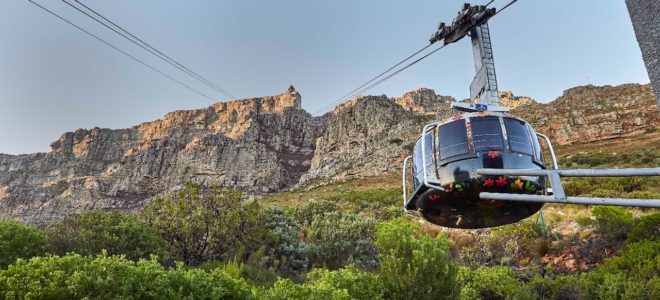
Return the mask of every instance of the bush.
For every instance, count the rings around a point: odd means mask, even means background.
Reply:
[[[267,246],[263,260],[263,264],[257,267],[263,267],[271,269],[284,276],[292,278],[307,271],[309,263],[310,248],[308,244],[300,240],[299,233],[301,229],[301,225],[293,218],[293,216],[282,208],[277,206],[273,206],[263,211],[262,216],[262,223],[269,231],[271,235],[271,244]]]
[[[308,274],[308,283],[316,285],[328,285],[340,290],[345,290],[352,299],[376,300],[384,298],[384,286],[377,276],[370,273],[360,271],[354,268],[347,268],[334,271],[330,271],[323,269],[316,269]]]
[[[154,226],[171,246],[175,260],[181,260],[189,265],[197,265],[209,260],[229,261],[236,259],[242,261],[250,256],[269,243],[267,230],[260,224],[261,218],[261,209],[254,200],[242,206],[242,194],[236,191],[198,185],[191,183],[186,183],[185,188],[173,194],[158,198],[144,207],[143,214],[147,221]]]
[[[645,240],[660,240],[660,213],[653,213],[642,217],[630,232],[629,237],[629,241],[634,242]]]
[[[610,299],[657,299],[660,295],[660,276],[658,270],[660,270],[660,241],[645,241],[629,244],[626,250],[619,255],[602,264],[594,271],[585,275],[584,279],[587,285],[585,290],[589,292],[591,298]]]
[[[341,208],[333,201],[329,201],[325,200],[323,201],[312,201],[305,205],[294,210],[294,216],[299,223],[304,226],[309,226],[315,219],[322,218],[327,214],[341,210]]]
[[[621,207],[605,206],[601,206],[593,208],[592,212],[595,217],[597,228],[604,236],[613,241],[625,239],[628,233],[632,228],[635,223],[633,216],[629,211]]]
[[[526,289],[521,283],[517,281],[515,273],[510,268],[504,267],[484,267],[473,271],[463,268],[460,269],[458,278],[461,289],[459,299],[529,299],[533,298],[531,292]]]
[[[310,231],[308,241],[312,250],[312,265],[332,269],[337,269],[349,264],[353,264],[363,269],[376,269],[378,266],[378,253],[374,244],[375,234],[375,225],[374,221],[365,219],[351,213],[336,211],[338,212],[328,213],[322,218],[318,218],[313,221],[310,227]]]
[[[0,268],[5,268],[9,265],[14,263],[19,258],[29,258],[45,254],[49,249],[49,245],[44,233],[34,226],[25,225],[15,221],[6,221],[0,222]]]
[[[376,243],[381,254],[381,268],[380,275],[386,290],[386,297],[393,299],[451,299],[456,297],[458,290],[456,282],[457,267],[449,260],[448,255],[449,244],[445,235],[439,235],[434,238],[425,235],[415,237],[419,232],[419,226],[403,218],[398,218],[391,221],[385,222],[378,225]]]
[[[336,288],[327,284],[296,284],[288,279],[283,279],[276,282],[273,287],[265,292],[264,299],[282,300],[295,299],[305,300],[310,299],[331,299],[336,300],[351,299],[346,290]]]
[[[84,255],[94,255],[99,254],[105,249],[109,255],[123,255],[132,260],[137,260],[141,258],[149,258],[151,254],[157,255],[162,262],[166,261],[169,257],[166,244],[158,232],[153,228],[133,214],[122,212],[109,212],[94,211],[76,215],[70,215],[62,221],[48,227],[46,231],[48,238],[52,244],[55,254],[64,255],[69,252],[74,252]]]
[[[28,261],[20,260],[6,270],[0,270],[0,299],[87,299],[91,298],[110,299],[126,298],[137,299],[175,299],[190,298],[213,299],[245,299],[252,298],[250,286],[241,279],[234,278],[219,270],[208,272],[198,269],[186,269],[179,267],[165,270],[157,261],[141,260],[135,263],[122,257],[101,255],[94,257],[84,257],[77,254],[69,254],[63,257],[52,256],[32,258]]]
[[[532,278],[528,284],[527,283],[528,290],[536,295],[541,299],[583,299],[587,298],[583,281],[580,277],[572,275],[567,275],[565,276],[558,276],[553,278],[536,276]]]

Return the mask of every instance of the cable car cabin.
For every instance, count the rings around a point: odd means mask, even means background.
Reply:
[[[492,192],[534,194],[543,194],[546,190],[545,177],[482,176],[475,173],[480,168],[535,169],[545,169],[542,152],[536,133],[530,125],[521,119],[501,113],[486,112],[458,114],[444,122],[428,124],[424,127],[422,135],[415,144],[412,156],[407,158],[404,164],[404,205],[407,210],[418,211],[423,218],[430,222],[441,226],[457,228],[481,228],[498,226],[517,222],[532,215],[541,209],[543,203],[484,200],[479,198],[479,192]],[[407,173],[412,177],[412,194],[406,195]],[[410,170],[405,166],[412,157],[412,162]]]

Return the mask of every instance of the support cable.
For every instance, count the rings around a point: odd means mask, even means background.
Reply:
[[[186,84],[176,79],[141,60],[123,50],[104,40],[90,32],[59,15],[45,7],[37,3],[32,0],[26,0],[31,3],[52,15],[56,17],[60,20],[74,27],[115,50],[127,56],[135,61],[156,72],[162,75],[184,87],[212,101],[216,101],[213,98]]]
[[[176,68],[192,77],[215,90],[230,98],[235,98],[232,94],[221,88],[209,80],[196,73],[189,68],[183,65],[152,46],[102,15],[79,1],[73,0],[94,14],[112,25],[111,26],[66,0],[61,1],[70,6],[95,21],[126,39]]]

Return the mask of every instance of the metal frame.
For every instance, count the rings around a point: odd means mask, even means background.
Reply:
[[[603,205],[660,208],[660,199],[637,199],[615,198],[591,197],[568,197],[565,195],[561,181],[561,177],[619,177],[642,176],[660,176],[660,168],[627,168],[623,169],[580,169],[564,170],[556,169],[552,170],[522,169],[478,169],[477,173],[481,175],[529,176],[546,176],[550,179],[553,190],[553,196],[481,192],[480,199],[512,201],[556,203],[568,204]]]
[[[553,165],[554,170],[558,169],[558,165],[557,160],[551,141],[547,136],[540,133],[536,132],[536,135],[542,137],[546,142],[548,146],[550,152]]]
[[[402,175],[403,191],[403,206],[405,210],[405,208],[407,203],[406,203],[408,195],[407,194],[407,177],[406,177],[408,161],[412,160],[412,155],[405,157],[403,164],[402,170],[403,176]]]
[[[426,144],[424,140],[425,135],[427,131],[432,129],[438,126],[440,124],[437,122],[434,123],[428,124],[423,127],[421,138],[422,140],[421,146],[422,148],[422,157],[423,175],[424,179],[423,184],[428,187],[437,189],[444,192],[444,188],[440,186],[440,181],[432,182],[428,180],[426,157]]]

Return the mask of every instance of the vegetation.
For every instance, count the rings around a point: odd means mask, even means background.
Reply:
[[[318,191],[297,192],[306,195],[318,193],[315,199],[287,207],[272,205],[265,207],[253,200],[244,200],[238,192],[188,183],[181,191],[155,199],[139,213],[93,212],[72,216],[43,230],[11,221],[0,222],[0,299],[159,298],[288,299],[657,299],[660,295],[660,212],[598,206],[591,211],[569,206],[563,212],[581,218],[583,236],[565,236],[554,232],[546,239],[542,225],[533,219],[492,229],[474,231],[441,229],[400,215],[397,205],[400,190],[382,187],[373,191],[357,189],[338,189],[322,197]],[[555,259],[565,250],[582,243],[601,253],[610,253],[587,270],[568,272],[542,260],[545,256]]]
[[[127,259],[136,260],[143,258],[148,259],[152,255],[156,255],[162,263],[169,259],[169,253],[165,241],[155,229],[135,215],[121,212],[107,212],[93,211],[78,215],[70,215],[62,221],[47,228],[46,233],[51,244],[53,253],[59,255],[64,255],[70,252],[74,252],[83,255],[95,255],[100,254],[104,251],[109,255],[124,255]]]
[[[259,205],[255,202],[251,202],[245,205],[241,204],[242,194],[237,191],[233,191],[187,183],[183,189],[173,194],[162,197],[158,197],[144,208],[143,214],[148,223],[157,229],[166,241],[171,245],[174,258],[183,262],[188,265],[198,265],[209,260],[219,260],[224,261],[237,258],[241,260],[256,252],[269,238],[267,229],[260,225],[261,213]]]
[[[0,222],[0,268],[5,268],[10,264],[20,258],[28,258],[42,255],[47,252],[50,248],[45,235],[38,229],[32,226],[27,226],[14,221]]]

